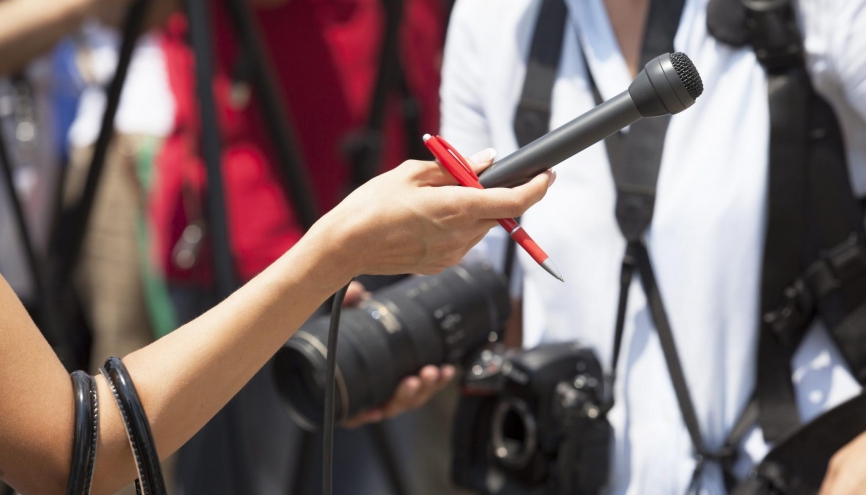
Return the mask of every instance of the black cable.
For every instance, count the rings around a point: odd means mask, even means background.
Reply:
[[[342,307],[349,285],[348,283],[335,294],[332,307],[327,352],[327,363],[325,397],[324,403],[323,452],[323,485],[322,495],[331,495],[333,490],[333,443],[335,424],[335,397],[336,389],[335,382],[338,333]]]

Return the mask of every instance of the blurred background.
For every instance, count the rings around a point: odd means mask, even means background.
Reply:
[[[180,6],[169,0],[90,1],[91,7],[53,4],[63,15],[39,13],[40,1],[0,0],[0,18],[22,20],[0,27],[0,161],[0,272],[11,284],[67,367],[95,372],[108,356],[124,355],[164,335],[203,312],[288,250],[315,220],[359,184],[409,158],[430,159],[419,136],[438,129],[439,70],[451,0],[191,0]],[[275,394],[268,366],[164,468],[173,494],[309,494],[318,492],[321,438],[298,429]],[[447,416],[453,413],[456,392],[448,391],[421,410],[382,424],[337,433],[336,492],[358,494],[449,493]],[[371,288],[389,281],[368,280]],[[1,495],[13,492],[0,483]]]

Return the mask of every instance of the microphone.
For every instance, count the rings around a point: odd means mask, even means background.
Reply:
[[[625,91],[571,121],[539,138],[493,164],[479,176],[479,181],[485,188],[498,187],[512,187],[526,182],[535,176],[644,117],[652,117],[678,113],[691,106],[703,91],[703,85],[699,74],[689,57],[681,52],[663,54],[650,61]]]

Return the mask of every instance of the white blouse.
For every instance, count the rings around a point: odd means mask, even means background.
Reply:
[[[765,228],[769,125],[766,77],[751,48],[734,49],[715,40],[706,30],[706,0],[687,0],[675,42],[676,49],[689,55],[702,75],[705,91],[693,107],[671,118],[664,150],[653,223],[647,235],[647,243],[707,448],[720,447],[755,386],[761,267]],[[595,349],[605,366],[610,367],[621,261],[625,246],[614,216],[615,192],[604,145],[599,143],[556,167],[558,179],[544,200],[524,215],[524,225],[564,273],[565,283],[554,280],[521,251],[525,345],[576,339]],[[525,60],[540,0],[459,0],[452,16],[446,48],[442,89],[442,135],[465,154],[493,146],[501,157],[517,149],[512,124],[525,73]],[[610,494],[684,494],[694,467],[692,449],[639,281],[631,285],[614,411],[609,416],[615,430],[615,452]],[[854,189],[863,196],[866,189],[866,0],[801,0],[799,7],[811,75],[816,88],[835,107],[846,137]],[[607,99],[626,89],[632,79],[613,32],[602,0],[566,0],[569,12],[561,64],[553,92],[552,127],[558,127],[593,107],[578,38],[603,99]],[[860,389],[822,327],[814,326],[793,361],[798,407],[806,420],[856,394]],[[744,442],[743,470],[767,453],[762,435],[756,428]],[[505,236],[503,229],[494,229],[475,253],[501,262]],[[701,493],[726,493],[718,468],[707,468]]]

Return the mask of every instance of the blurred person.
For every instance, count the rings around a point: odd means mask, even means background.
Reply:
[[[360,274],[436,273],[456,262],[496,224],[495,218],[517,216],[542,198],[555,177],[548,171],[519,188],[483,191],[449,186],[457,183],[435,162],[414,162],[407,163],[366,183],[318,221],[290,251],[212,310],[158,341],[125,357],[125,363],[146,412],[157,448],[163,458],[179,448],[245,384],[326,298]],[[23,495],[48,495],[65,493],[71,463],[74,422],[71,379],[4,279],[0,277],[0,330],[5,337],[0,342],[0,418],[0,477]],[[107,381],[101,375],[96,377],[100,420],[92,494],[111,494],[137,476],[136,462],[124,424]]]
[[[133,53],[114,123],[115,132],[109,147],[82,250],[76,269],[75,286],[92,330],[91,371],[95,371],[110,356],[125,355],[148,344],[177,327],[165,284],[150,257],[150,228],[146,213],[148,193],[154,178],[154,158],[174,121],[174,100],[169,87],[164,56],[157,33],[144,33]],[[100,130],[107,100],[106,89],[115,73],[122,33],[95,22],[87,22],[74,37],[72,54],[77,76],[84,86],[67,137],[70,157],[65,177],[63,201],[67,206],[79,202],[90,167],[94,145]],[[162,465],[166,478],[173,479],[175,465],[170,462]],[[130,485],[121,494],[134,494],[134,487]]]
[[[329,3],[316,0],[274,0],[253,9],[285,109],[295,130],[301,161],[307,169],[317,210],[327,211],[348,192],[354,168],[344,152],[349,137],[367,121],[377,75],[385,14],[380,0],[343,0]],[[231,249],[238,279],[246,282],[296,242],[305,231],[281,182],[277,161],[262,116],[262,101],[252,88],[248,60],[223,2],[210,2],[215,60],[214,90],[221,133],[222,166]],[[179,14],[170,20],[163,42],[171,87],[178,107],[175,125],[157,159],[157,180],[150,202],[156,238],[155,255],[164,268],[180,323],[187,321],[217,302],[212,279],[212,263],[207,235],[192,250],[194,259],[177,258],[186,233],[206,231],[204,200],[206,189],[200,146],[201,140],[194,57],[188,42],[188,20]],[[179,482],[186,495],[244,492],[262,493],[285,492],[297,479],[300,458],[311,454],[299,452],[302,430],[291,422],[274,390],[269,365],[234,399],[231,412],[220,413],[179,454]],[[439,0],[407,0],[398,39],[407,90],[418,104],[422,128],[433,129],[438,125],[438,72],[444,33],[444,3]],[[343,473],[335,488],[339,493],[381,493],[388,482],[378,465],[366,431],[342,431],[335,438],[344,454],[337,457],[337,470]],[[352,424],[394,416],[421,404],[453,375],[453,369],[430,367],[406,379],[392,402]],[[392,168],[408,153],[399,104],[392,98],[387,105],[380,172]],[[411,457],[412,449],[397,441],[400,461]],[[309,482],[319,479],[312,473],[302,473]],[[388,425],[402,432],[408,426]]]
[[[93,369],[111,355],[126,354],[175,328],[170,307],[164,304],[159,309],[159,281],[150,265],[145,203],[153,170],[153,158],[173,125],[175,112],[173,96],[169,88],[165,60],[157,34],[149,33],[142,36],[134,52],[115,120],[115,134],[110,147],[79,264],[78,288],[85,301],[94,332],[92,357]],[[76,37],[75,60],[79,75],[85,85],[68,136],[71,158],[66,178],[65,202],[73,204],[79,200],[89,168],[93,147],[99,133],[106,104],[105,90],[115,72],[121,33],[96,23],[87,23]]]
[[[37,261],[46,257],[54,215],[60,207],[57,202],[61,170],[68,159],[70,143],[76,150],[92,144],[100,124],[104,97],[102,86],[112,77],[116,58],[116,40],[107,42],[96,35],[98,23],[115,24],[125,15],[132,1],[79,0],[44,1],[0,0],[0,18],[13,21],[0,24],[0,113],[4,142],[9,153],[18,191],[32,239]],[[34,284],[22,251],[22,237],[11,217],[11,197],[5,187],[0,194],[0,268],[20,297],[35,305]],[[135,93],[143,87],[158,95],[160,74],[165,81],[165,71],[152,62],[150,67],[140,67],[154,59],[145,57],[144,63],[134,63],[130,81],[132,95],[127,92],[121,103],[118,127],[123,131],[133,121],[160,120],[160,114],[171,114],[166,98],[148,98],[145,112],[130,107],[130,102],[136,102]],[[93,308],[110,297],[125,292],[113,290],[91,297],[88,317],[96,323],[97,333],[105,337],[122,326],[106,320],[127,310],[122,305],[106,312]],[[66,175],[67,199],[77,201],[89,162],[88,153],[75,151],[72,171]],[[156,0],[151,10],[151,24],[155,24],[175,7],[173,0]],[[130,222],[102,218],[108,223],[133,229],[135,225],[134,216]],[[158,84],[136,84],[143,74]],[[145,333],[144,340],[135,341],[132,348],[136,348],[153,339]],[[107,194],[116,189],[117,181],[100,191]],[[114,343],[115,351],[123,353],[131,348],[120,348]],[[169,97],[167,83],[163,83],[163,95]],[[126,318],[127,323],[141,320],[136,316]],[[109,177],[116,177],[113,166],[109,166]],[[106,340],[97,336],[96,342],[100,347]],[[73,133],[70,142],[66,139],[71,126]],[[136,283],[133,279],[126,287],[134,289]],[[122,192],[120,197],[126,199],[133,197]],[[140,52],[136,52],[135,60],[141,62]],[[100,43],[102,50],[90,50]],[[102,244],[90,242],[90,249]],[[92,265],[82,272],[92,273]],[[112,354],[103,349],[99,354]],[[96,205],[105,204],[100,198]]]
[[[116,66],[119,35],[99,22],[118,22],[132,2],[24,2],[0,0],[0,18],[17,20],[0,26],[0,70],[18,70],[9,78],[0,78],[0,139],[5,139],[15,173],[18,197],[22,203],[38,261],[49,258],[49,244],[59,202],[68,207],[79,201],[105,106],[105,90]],[[75,297],[79,300],[85,328],[67,322],[63,330],[72,334],[87,333],[92,342],[89,367],[84,355],[76,365],[93,370],[111,355],[126,355],[177,327],[164,283],[149,256],[149,227],[145,213],[146,192],[153,177],[153,158],[173,120],[173,104],[157,37],[146,33],[135,51],[115,122],[116,133],[110,147],[87,235],[75,272]],[[0,185],[0,271],[37,321],[42,321],[40,302],[23,248],[21,233],[13,218],[10,191]],[[173,473],[171,462],[163,467],[169,478]],[[66,194],[58,194],[62,177]],[[130,485],[123,494],[135,493]],[[23,64],[30,55],[38,57]]]
[[[672,47],[689,55],[700,71],[706,90],[693,108],[672,117],[665,136],[654,216],[646,241],[696,412],[705,449],[720,448],[751,396],[756,384],[762,263],[767,223],[769,143],[768,78],[751,46],[733,47],[716,40],[707,30],[707,0],[685,0]],[[557,166],[562,183],[541,206],[528,213],[522,222],[562,269],[565,287],[545,273],[519,249],[512,292],[523,299],[514,312],[522,316],[517,338],[528,349],[540,343],[575,340],[595,350],[607,372],[611,363],[622,257],[626,244],[613,214],[616,196],[607,150],[601,142]],[[643,289],[637,280],[631,280],[613,409],[608,417],[614,429],[612,469],[606,492],[620,494],[726,493],[720,467],[710,460],[701,471],[685,424]],[[442,135],[458,149],[496,148],[502,157],[518,149],[514,120],[540,0],[501,2],[458,0],[451,18],[445,53],[442,88]],[[552,90],[550,129],[556,128],[597,105],[593,84],[604,101],[625,90],[641,68],[642,46],[651,9],[670,13],[677,4],[660,0],[564,0],[567,11],[561,57]],[[836,111],[845,141],[852,186],[857,197],[866,196],[866,3],[858,0],[802,0],[794,3],[808,71],[815,89]],[[805,423],[862,391],[822,323],[813,323],[791,361],[798,415]],[[866,485],[866,435],[862,435],[834,457],[821,495],[859,494]],[[739,446],[738,474],[742,475],[772,447],[755,425]],[[475,254],[499,263],[504,257],[506,236],[494,229]]]

